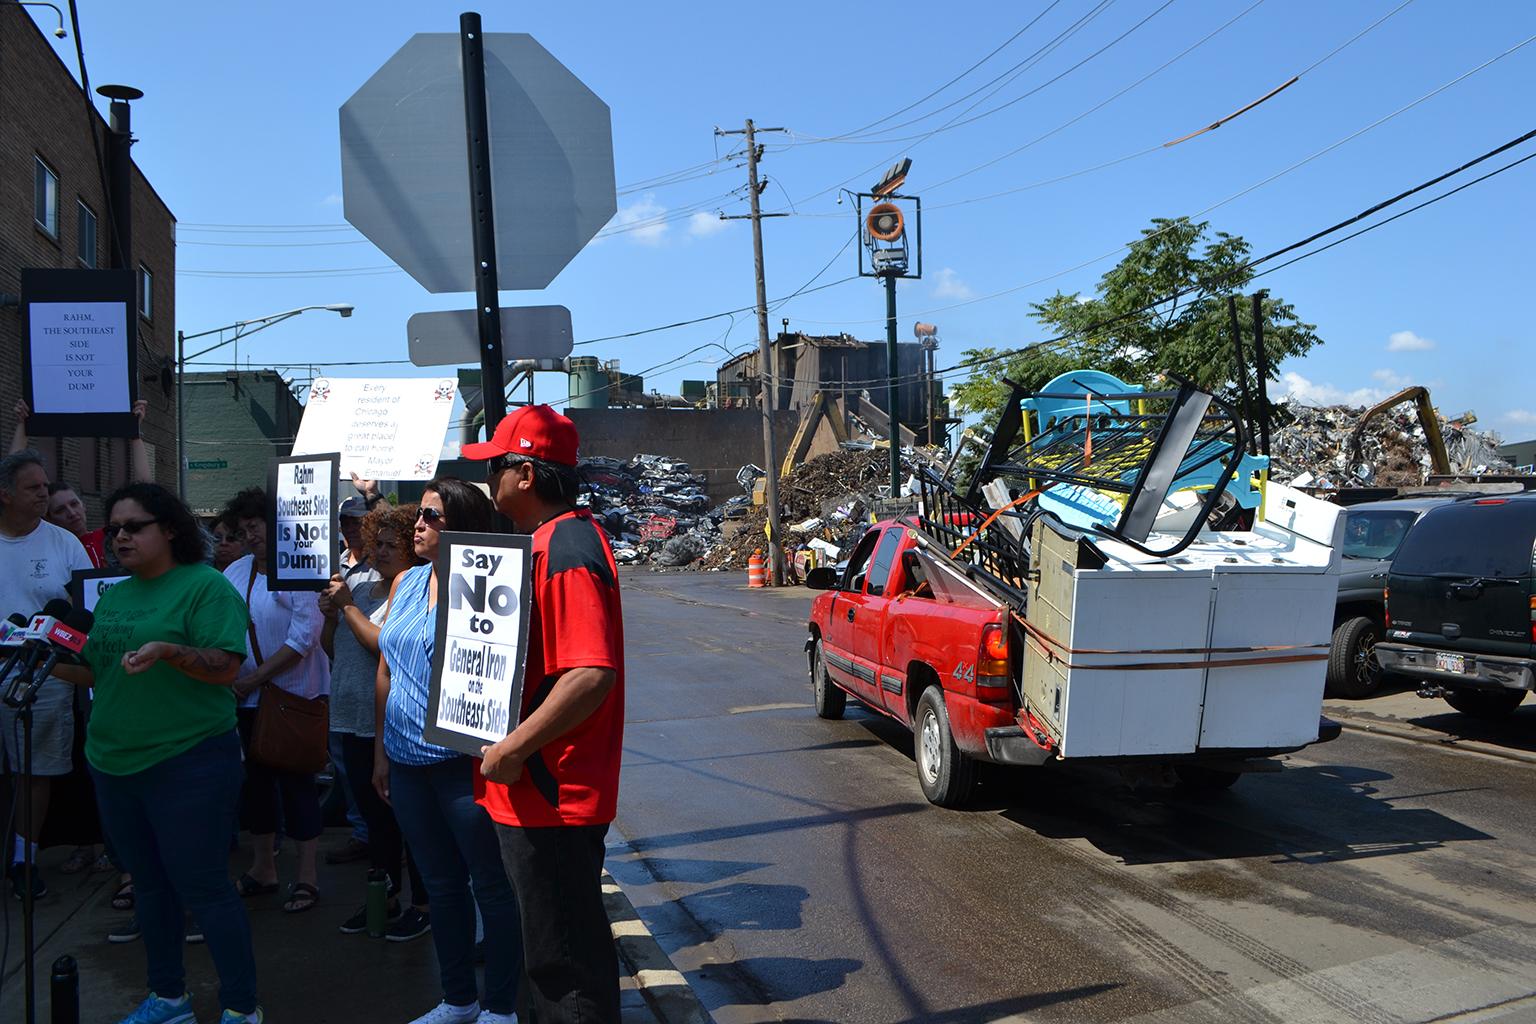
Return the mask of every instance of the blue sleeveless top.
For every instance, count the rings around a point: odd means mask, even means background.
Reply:
[[[416,566],[402,574],[379,638],[382,655],[389,668],[391,683],[385,710],[384,747],[390,760],[406,765],[423,766],[462,756],[460,752],[424,742],[421,737],[427,713],[431,665],[435,644],[435,613],[429,606],[429,588],[432,565]]]

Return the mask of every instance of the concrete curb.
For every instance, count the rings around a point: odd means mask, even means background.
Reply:
[[[1414,726],[1408,723],[1348,712],[1330,706],[1324,708],[1324,714],[1352,731],[1381,735],[1446,749],[1478,754],[1528,764],[1536,764],[1536,752],[1510,749],[1482,741],[1462,738]]]
[[[630,900],[606,868],[602,874],[601,886],[604,902],[622,969],[632,977],[635,985],[662,1024],[712,1024],[712,1019],[686,980],[637,914]]]

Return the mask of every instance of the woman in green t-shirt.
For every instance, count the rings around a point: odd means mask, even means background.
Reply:
[[[191,512],[173,493],[155,484],[140,483],[121,488],[108,499],[106,538],[129,577],[101,595],[84,655],[87,665],[68,671],[70,680],[96,688],[85,748],[105,829],[136,886],[137,915],[145,945],[151,994],[122,1024],[179,1024],[196,1020],[185,986],[183,943],[186,910],[201,928],[221,982],[222,1024],[260,1023],[250,923],[226,868],[243,775],[231,685],[244,656],[247,621],[244,601],[222,574],[204,563],[203,539]]]

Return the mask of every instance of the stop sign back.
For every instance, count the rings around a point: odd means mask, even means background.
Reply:
[[[412,37],[339,110],[345,218],[431,293],[475,290],[459,35],[423,32]],[[616,203],[610,112],[608,106],[528,34],[488,33],[483,35],[499,285],[500,289],[544,289],[614,214]]]

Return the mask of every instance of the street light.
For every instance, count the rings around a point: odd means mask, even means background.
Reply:
[[[241,320],[225,326],[189,334],[177,330],[177,443],[179,492],[184,501],[187,497],[187,467],[185,421],[185,397],[184,378],[188,362],[224,346],[238,342],[241,338],[312,310],[324,310],[338,313],[343,318],[350,317],[355,309],[352,304],[309,305],[249,320]],[[189,356],[185,352],[185,341],[214,334],[222,335],[225,331],[233,331],[234,335]]]

